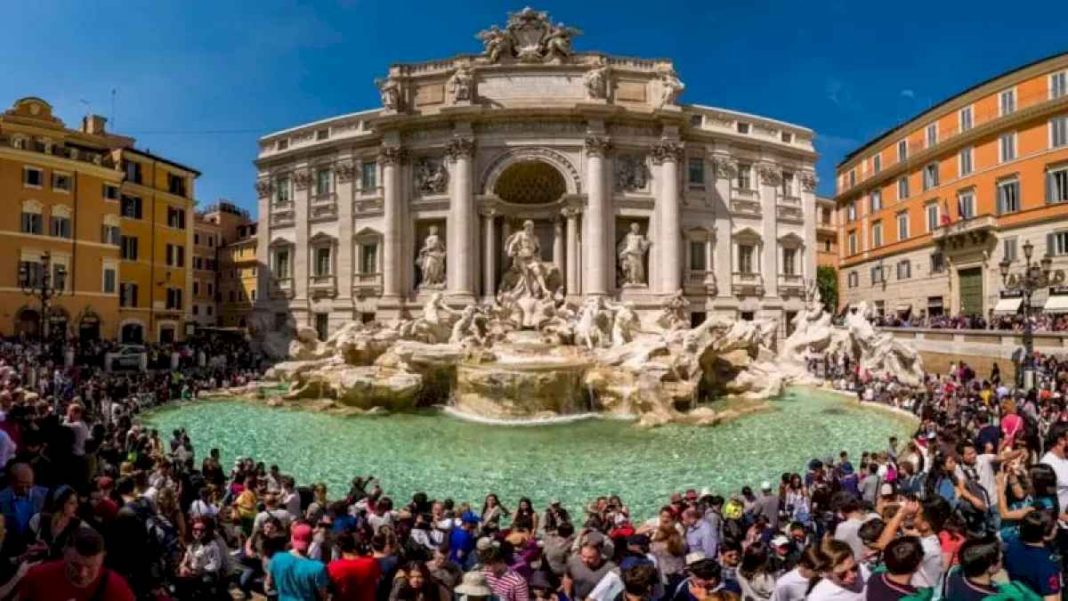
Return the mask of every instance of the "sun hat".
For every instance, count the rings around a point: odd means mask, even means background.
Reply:
[[[789,538],[781,534],[771,539],[771,545],[775,547],[786,546],[789,542]]]
[[[291,543],[293,548],[299,552],[306,552],[313,539],[313,529],[307,524],[302,523],[293,527],[291,534]]]
[[[761,490],[766,491],[768,491],[772,490],[772,486],[770,482],[768,481],[763,481],[761,485]]]
[[[484,573],[478,569],[464,574],[461,584],[455,587],[454,591],[461,595],[479,597],[488,597],[492,595],[491,589],[486,585]]]

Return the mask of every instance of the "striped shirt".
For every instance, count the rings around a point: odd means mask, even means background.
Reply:
[[[510,568],[498,577],[489,570],[484,570],[484,574],[487,584],[493,592],[494,596],[503,601],[529,601],[529,594],[526,581],[516,572]]]

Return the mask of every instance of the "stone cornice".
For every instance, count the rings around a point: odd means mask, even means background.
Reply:
[[[52,155],[0,146],[0,159],[6,159],[20,163],[44,166],[66,172],[77,172],[116,182],[121,181],[124,174],[119,170],[77,160],[63,158]]]

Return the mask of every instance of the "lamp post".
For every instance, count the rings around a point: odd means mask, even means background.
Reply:
[[[1033,372],[1033,333],[1031,321],[1032,295],[1036,290],[1049,285],[1052,263],[1052,257],[1047,253],[1040,261],[1032,262],[1034,246],[1028,239],[1023,246],[1025,261],[1023,273],[1010,278],[1010,263],[1007,258],[999,263],[999,268],[1005,289],[1022,293],[1024,315],[1025,319],[1023,337],[1025,353],[1022,368],[1023,378],[1020,377],[1021,371],[1021,365],[1017,365],[1017,381],[1026,383],[1026,372]]]
[[[46,328],[48,324],[50,306],[52,299],[62,295],[65,289],[65,279],[67,274],[63,265],[57,265],[53,273],[50,253],[46,252],[41,256],[41,263],[21,262],[19,266],[19,280],[21,289],[27,296],[31,296],[39,300],[41,305],[39,331],[39,341],[43,347],[46,340]]]

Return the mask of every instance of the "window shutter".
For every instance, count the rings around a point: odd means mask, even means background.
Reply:
[[[996,209],[998,215],[1004,214],[1006,210],[1005,207],[1005,186],[997,186],[996,188],[997,192]]]
[[[1053,256],[1056,254],[1056,250],[1054,242],[1054,234],[1050,232],[1047,236],[1047,254]]]
[[[1053,201],[1054,183],[1053,178],[1053,174],[1047,170],[1045,180],[1046,184],[1045,197],[1046,204],[1051,204]]]

